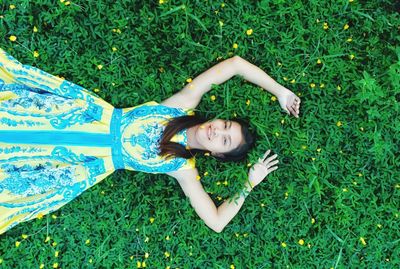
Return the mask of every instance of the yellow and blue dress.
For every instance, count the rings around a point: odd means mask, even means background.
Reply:
[[[169,118],[192,114],[193,110],[168,107],[153,101],[127,108],[116,108],[94,93],[64,79],[52,75],[32,66],[24,65],[0,48],[0,235],[20,223],[52,212],[74,199],[87,189],[101,181],[117,169],[124,169],[154,173],[162,173],[195,167],[195,159],[174,158],[169,160],[158,155],[158,145]],[[187,142],[186,129],[175,135],[171,140],[185,146]]]

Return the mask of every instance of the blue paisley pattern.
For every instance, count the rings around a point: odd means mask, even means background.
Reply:
[[[92,186],[100,182],[114,171],[120,169],[153,173],[163,173],[194,167],[194,159],[175,158],[167,160],[159,154],[158,146],[163,132],[169,119],[188,114],[187,110],[163,106],[154,101],[127,108],[116,108],[92,92],[78,85],[29,65],[24,65],[0,48],[0,234],[10,229],[19,223],[53,212],[78,196]],[[172,140],[185,146],[187,142],[186,131],[184,130],[174,136]]]

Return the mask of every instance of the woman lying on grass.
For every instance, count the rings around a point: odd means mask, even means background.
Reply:
[[[271,172],[277,169],[276,155],[270,156],[269,149],[250,170],[243,192],[233,198],[239,203],[225,202],[217,209],[197,179],[198,175],[193,156],[199,152],[208,154],[223,161],[236,161],[245,158],[254,141],[247,128],[246,123],[239,120],[229,121],[218,119],[210,121],[188,113],[198,105],[202,96],[211,89],[211,84],[220,84],[235,75],[239,75],[271,92],[278,97],[280,105],[288,113],[298,117],[300,100],[294,93],[277,83],[261,70],[238,56],[226,60],[216,65],[196,78],[179,92],[159,104],[153,101],[127,108],[116,108],[94,93],[65,79],[51,75],[36,67],[22,64],[0,48],[0,116],[3,120],[0,129],[0,182],[0,235],[19,223],[51,213],[71,201],[92,186],[100,182],[115,170],[122,169],[152,173],[165,173],[176,178],[197,213],[211,229],[219,233],[236,214],[244,202],[245,196]]]
[[[280,105],[289,115],[291,114],[298,118],[301,99],[292,92],[275,81],[259,68],[238,56],[234,56],[214,66],[197,77],[180,91],[161,103],[166,106],[194,109],[199,104],[201,97],[211,89],[212,84],[220,84],[236,75],[240,75],[245,79],[267,90],[278,98]],[[248,150],[252,147],[254,141],[247,128],[245,123],[239,121],[216,119],[216,120],[198,123],[193,121],[186,124],[187,132],[187,149],[175,150],[164,146],[171,136],[171,127],[167,126],[160,146],[162,154],[176,152],[178,156],[189,158],[196,152],[208,152],[214,157],[223,161],[236,161],[245,158]],[[278,168],[277,154],[270,156],[270,149],[249,169],[248,180],[244,187],[244,191],[232,198],[238,203],[226,201],[217,208],[203,188],[202,184],[197,179],[199,171],[195,168],[169,172],[167,174],[176,178],[197,214],[202,218],[207,226],[219,233],[237,213],[243,204],[246,196],[256,186],[270,173]],[[176,132],[178,126],[183,124],[176,117],[171,123]]]

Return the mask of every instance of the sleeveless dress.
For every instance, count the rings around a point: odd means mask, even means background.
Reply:
[[[151,173],[163,173],[195,167],[195,159],[174,158],[169,160],[158,155],[158,145],[168,119],[184,115],[193,115],[193,110],[168,107],[153,101],[127,108],[115,108],[96,94],[66,80],[52,75],[32,66],[24,65],[0,48],[0,235],[19,223],[43,216],[56,210],[78,196],[87,189],[101,181],[116,170],[121,169]],[[187,140],[186,129],[175,135],[171,140],[186,146]]]

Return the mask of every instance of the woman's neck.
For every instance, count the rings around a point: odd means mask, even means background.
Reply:
[[[187,134],[187,146],[191,149],[199,149],[203,150],[205,149],[202,145],[198,143],[196,137],[196,133],[200,125],[200,124],[193,126],[187,129],[186,136]]]

